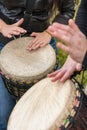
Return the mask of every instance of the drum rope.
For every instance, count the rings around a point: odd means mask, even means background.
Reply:
[[[26,35],[23,33],[18,36],[20,37],[16,37],[15,35],[12,35],[13,39],[16,40],[18,38],[22,38],[22,36]]]
[[[76,92],[77,90],[76,95],[76,96],[74,101],[72,110],[65,120],[64,119],[63,126],[62,124],[58,130],[66,130],[66,128],[68,130],[72,127],[70,126],[74,126],[76,122],[76,120],[80,111],[82,105],[83,95],[81,92],[81,89],[79,87],[80,83],[75,79],[72,79],[72,82],[75,84],[76,88]],[[69,128],[67,128],[67,127],[68,127]]]
[[[79,85],[80,89],[84,90],[83,89],[84,83],[84,76],[85,70],[81,70],[83,71],[78,71],[74,72],[74,73],[70,78],[71,80],[74,79],[76,83],[77,82]],[[77,79],[75,78],[78,74],[81,75],[81,81],[82,82],[77,81]],[[81,73],[82,73],[83,74],[81,74]]]

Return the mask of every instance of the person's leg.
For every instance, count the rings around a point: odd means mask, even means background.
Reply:
[[[0,51],[4,46],[4,44],[0,43]]]
[[[57,55],[58,53],[58,49],[56,45],[56,42],[54,38],[52,38],[50,42],[51,45],[54,49],[56,53]]]
[[[58,49],[56,45],[56,42],[54,38],[52,38],[50,42],[50,44],[53,48],[54,49],[56,54],[56,58],[57,62],[56,63],[55,70],[59,69],[60,68],[60,64],[58,54]]]
[[[16,103],[16,100],[11,96],[6,88],[1,76],[0,74],[0,130],[7,130],[7,125],[8,119],[13,108]],[[0,51],[4,46],[1,42],[0,45]]]
[[[7,123],[11,112],[13,108],[16,103],[15,99],[10,95],[5,87],[5,86],[1,77],[0,75],[0,130],[7,130]]]

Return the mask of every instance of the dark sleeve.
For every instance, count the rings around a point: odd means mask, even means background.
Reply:
[[[87,51],[83,60],[82,65],[84,70],[87,70]]]
[[[53,22],[58,22],[64,24],[68,24],[68,21],[69,19],[74,17],[75,9],[74,11],[75,7],[75,3],[74,0],[61,0],[60,8],[59,11],[60,13],[54,18]]]
[[[87,36],[87,0],[82,0],[77,13],[76,19],[76,23],[81,31]]]

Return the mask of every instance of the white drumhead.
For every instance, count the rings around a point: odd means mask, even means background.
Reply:
[[[30,51],[26,49],[28,44],[35,38],[27,37],[23,37],[25,38],[20,38],[12,41],[10,42],[2,49],[0,58],[0,62],[1,70],[2,70],[4,74],[13,79],[16,80],[20,81],[21,80],[27,81],[31,80],[38,79],[45,76],[47,74],[53,69],[56,63],[56,55],[54,49],[50,46],[52,45],[48,45],[42,48],[38,49],[34,51]]]
[[[64,83],[62,83],[58,81],[53,83],[54,82],[51,82],[49,78],[44,78],[46,79],[41,80],[25,93],[23,97],[19,100],[12,113],[9,119],[8,125],[8,129],[6,130],[58,130],[58,128],[63,122],[70,112],[73,106],[74,98],[75,100],[76,90],[74,84],[69,80],[68,80]]]

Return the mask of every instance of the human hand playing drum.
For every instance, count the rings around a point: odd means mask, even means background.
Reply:
[[[48,31],[46,31],[39,33],[34,32],[29,36],[35,37],[35,39],[31,41],[31,44],[30,42],[28,46],[27,49],[32,50],[34,50],[44,46],[50,43],[51,39],[51,35],[52,34],[48,33]]]
[[[52,81],[54,82],[58,80],[61,80],[59,81],[64,82],[68,79],[73,75],[75,71],[81,71],[82,65],[79,63],[78,63],[75,61],[69,56],[68,55],[67,59],[64,64],[61,68],[52,73],[48,74],[48,77],[51,78]]]
[[[1,25],[2,25],[0,29],[0,31],[5,37],[12,38],[14,34],[15,35],[21,35],[19,34],[24,33],[28,32],[24,29],[20,27],[19,26],[23,23],[24,19],[22,17],[19,21],[11,25],[6,24],[3,20],[0,20]]]

